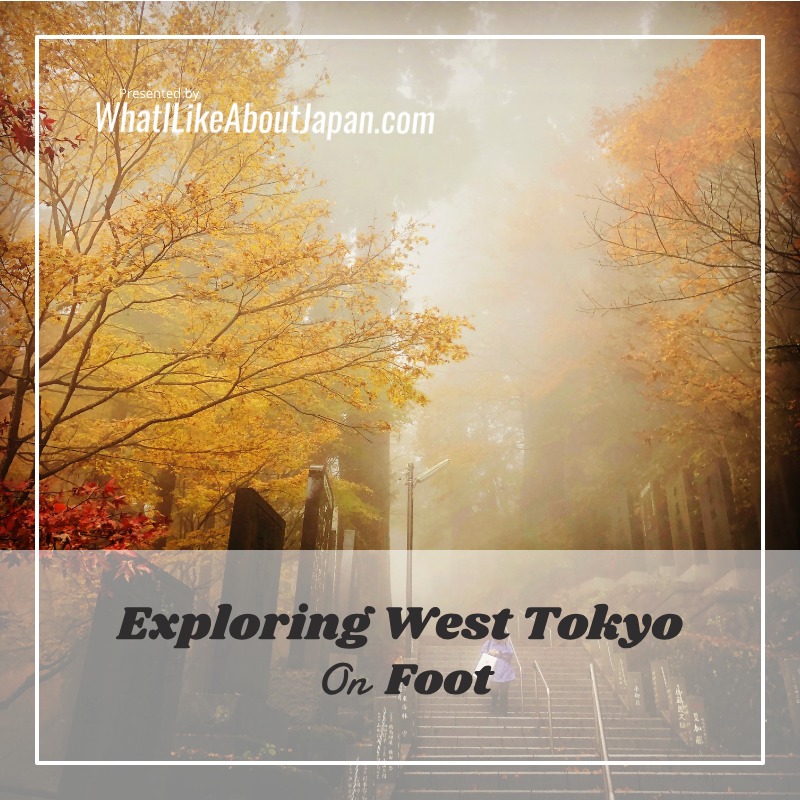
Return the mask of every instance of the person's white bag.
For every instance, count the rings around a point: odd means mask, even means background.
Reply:
[[[494,670],[494,667],[497,661],[497,658],[488,654],[489,653],[483,653],[476,666],[474,671],[477,672],[484,667],[488,665]]]

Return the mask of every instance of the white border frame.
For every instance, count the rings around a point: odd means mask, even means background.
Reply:
[[[381,765],[478,766],[512,767],[517,766],[759,766],[766,765],[765,650],[765,539],[765,455],[766,451],[765,406],[766,335],[765,322],[765,244],[766,229],[765,200],[766,161],[765,156],[766,98],[765,35],[681,34],[644,35],[626,34],[518,34],[432,35],[360,34],[347,35],[327,34],[306,35],[166,34],[78,34],[74,35],[40,34],[35,36],[35,108],[40,108],[40,42],[44,40],[291,40],[453,40],[564,40],[571,41],[594,40],[756,40],[760,41],[760,154],[761,370],[760,412],[761,416],[760,446],[761,460],[761,654],[761,745],[760,760],[552,760],[420,760],[398,761],[372,760],[289,761],[283,760],[259,761],[181,760],[159,761],[90,761],[40,760],[40,611],[39,490],[40,468],[38,456],[40,443],[38,424],[35,429],[35,549],[35,763],[39,766],[228,766],[235,765],[262,766],[377,766]],[[34,419],[38,420],[40,404],[39,368],[40,342],[38,325],[40,301],[39,287],[40,183],[39,155],[40,129],[37,118],[35,129],[35,312],[36,326],[34,334],[35,354]]]

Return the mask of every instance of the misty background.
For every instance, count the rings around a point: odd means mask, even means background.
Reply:
[[[600,436],[616,443],[615,455],[624,456],[637,447],[635,426],[619,419],[648,416],[635,388],[617,383],[603,385],[602,370],[590,369],[600,347],[605,357],[621,359],[629,342],[623,311],[607,316],[587,314],[593,299],[614,297],[613,277],[597,264],[601,256],[586,218],[596,214],[598,188],[611,179],[592,125],[595,111],[625,106],[652,86],[660,69],[698,57],[705,43],[685,40],[356,40],[305,41],[306,70],[327,71],[330,81],[312,108],[347,111],[435,111],[434,136],[342,136],[300,144],[294,150],[324,184],[319,191],[332,201],[332,226],[344,231],[382,223],[391,212],[425,223],[429,243],[416,253],[417,270],[410,280],[412,298],[468,318],[475,329],[465,336],[471,358],[439,369],[423,388],[431,403],[413,412],[392,438],[391,547],[405,547],[406,527],[405,468],[413,460],[418,473],[447,457],[451,464],[415,492],[415,548],[554,546],[543,530],[531,531],[540,495],[552,493],[545,473],[532,488],[526,454],[542,453],[542,434],[530,428],[549,425],[534,399],[580,374],[564,417],[584,443]],[[568,4],[308,4],[260,7],[242,3],[239,9],[261,29],[302,31],[307,34],[447,33],[628,34],[704,33],[720,21],[714,5],[630,3]],[[608,459],[607,448],[585,467],[624,487],[628,466]],[[582,509],[587,547],[608,545],[596,537],[590,510]],[[576,485],[592,476],[577,472],[563,479]],[[611,402],[600,409],[599,395]]]

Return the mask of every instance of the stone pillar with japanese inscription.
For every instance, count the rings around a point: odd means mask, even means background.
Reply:
[[[706,547],[699,502],[698,503],[691,471],[687,468],[682,468],[671,475],[665,482],[665,496],[674,548],[678,551],[704,551]],[[680,567],[687,568],[693,564],[692,554],[678,552],[676,556]]]
[[[628,673],[627,660],[624,653],[619,653],[614,655],[615,673],[615,683],[619,696],[626,696],[628,691]]]
[[[628,672],[627,699],[628,711],[643,713],[645,709],[642,682],[642,673],[637,671]]]
[[[670,676],[668,663],[659,659],[651,663],[651,675],[655,704],[657,710],[668,718],[671,718]]]
[[[699,473],[696,486],[700,504],[701,515],[706,547],[712,550],[734,550],[737,546],[733,536],[732,523],[734,512],[730,473],[727,461],[721,458],[714,461]]]
[[[388,762],[376,766],[376,781],[381,782],[392,782],[396,779],[397,765],[389,762],[396,762],[400,760],[400,701],[398,697],[382,695],[374,700],[374,726],[375,760]]]
[[[687,712],[689,719],[689,742],[692,748],[697,752],[707,752],[708,748],[708,737],[706,723],[704,704],[703,699],[690,695],[686,697]]]
[[[234,609],[276,608],[280,583],[281,557],[285,535],[285,520],[261,495],[251,488],[239,488],[235,494],[220,602],[228,604]],[[257,642],[243,643],[239,649],[245,648],[259,655],[245,658],[236,657],[231,648],[214,648],[211,654],[211,664],[208,688],[210,692],[242,695],[251,704],[264,702],[267,695],[273,642],[267,639]],[[267,559],[251,558],[243,551],[268,550],[277,552],[275,556]]]
[[[372,746],[367,744],[359,744],[347,747],[346,757],[350,764],[347,770],[346,783],[346,800],[374,800],[376,792],[376,766],[363,764],[362,761],[373,761],[374,752]]]
[[[653,480],[641,490],[639,500],[642,518],[643,546],[645,550],[656,550],[668,552],[673,551],[673,543],[668,512],[666,496],[662,483],[658,480]]]
[[[680,736],[687,744],[691,744],[692,740],[691,721],[689,715],[685,682],[681,675],[671,675],[672,721]]]
[[[401,687],[401,692],[399,696],[400,710],[400,721],[399,738],[401,750],[404,759],[413,742],[415,735],[417,694],[409,685]],[[415,659],[405,658],[404,663],[417,663]]]
[[[335,551],[339,545],[335,499],[325,466],[315,465],[309,467],[300,546],[301,551],[313,551],[314,555],[301,558],[298,567],[295,592],[296,606],[305,603],[313,612],[328,607],[336,591],[336,571],[329,568],[332,562],[326,551]],[[288,661],[289,668],[306,668],[323,666],[326,655],[319,640],[306,641],[301,639],[293,639],[290,643]]]
[[[97,596],[65,752],[66,761],[98,760],[112,762],[169,759],[175,733],[179,699],[183,686],[184,651],[175,649],[171,642],[162,639],[148,642],[148,646],[122,646],[113,636],[118,631],[123,609],[127,607],[155,606],[167,614],[192,608],[194,590],[148,560],[132,552],[113,556],[129,559],[131,571],[109,570],[103,574],[101,590]],[[103,783],[101,771],[88,769],[63,769],[57,796],[61,800],[81,800],[98,795]],[[159,792],[164,777],[152,770],[145,778],[146,791]],[[134,797],[127,782],[116,794],[122,798]],[[145,678],[153,688],[147,692],[136,691]]]

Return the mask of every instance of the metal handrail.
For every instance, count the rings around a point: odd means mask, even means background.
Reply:
[[[537,660],[533,660],[535,669],[534,676],[535,700],[536,704],[537,720],[541,718],[539,703],[538,680],[540,677],[545,690],[547,699],[549,731],[549,743],[551,755],[554,753],[553,728],[551,697],[551,693]]]
[[[523,717],[525,713],[524,686],[523,669],[515,647],[511,638],[509,635],[508,640],[517,663],[520,677],[521,710]]]
[[[593,663],[589,665],[591,679],[596,730],[601,758],[604,762],[608,762],[608,753],[603,721],[595,672]],[[603,773],[606,796],[607,800],[615,800],[615,795],[613,787],[611,772],[608,763],[603,763]]]

